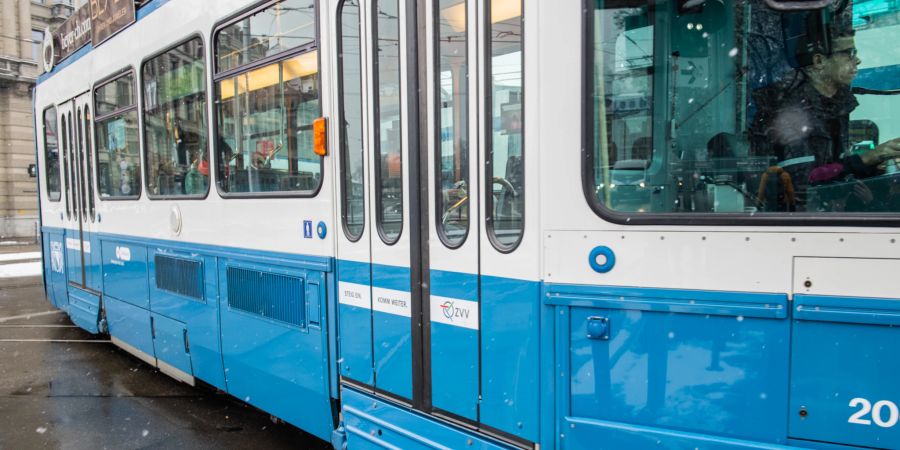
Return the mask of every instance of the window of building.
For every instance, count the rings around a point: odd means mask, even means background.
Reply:
[[[31,29],[32,55],[32,59],[35,61],[42,61],[43,43],[43,39],[44,35],[43,31],[39,30]]]
[[[216,36],[216,56],[220,73],[216,76],[217,184],[221,193],[239,196],[260,194],[293,195],[313,195],[321,184],[322,158],[313,152],[313,121],[321,115],[318,73],[319,64],[315,41],[315,19],[314,2],[296,0],[278,3],[220,31]],[[283,53],[286,59],[266,64],[256,62],[262,57]],[[241,34],[254,44],[239,46],[236,40]]]
[[[438,229],[441,240],[449,247],[454,248],[463,244],[469,228],[470,185],[469,180],[469,142],[468,133],[469,79],[468,44],[468,2],[464,0],[437,0],[435,34],[438,66],[435,75],[437,111],[435,116],[437,121],[436,177],[439,184],[436,197]]]
[[[98,190],[101,199],[121,199],[136,198],[140,197],[141,181],[141,163],[139,146],[137,110],[135,101],[134,76],[131,71],[96,88],[94,92],[95,130],[97,153],[97,174]]]
[[[143,125],[147,175],[147,191],[150,198],[173,197],[205,197],[209,189],[210,166],[207,139],[205,64],[202,39],[197,37],[145,62],[142,68],[143,109]]]
[[[362,79],[360,12],[358,0],[344,0],[340,10],[339,67],[338,72],[340,77],[339,110],[339,119],[341,145],[340,152],[342,172],[342,217],[347,238],[355,241],[361,237],[364,226],[364,173]]]
[[[487,225],[488,234],[494,246],[503,251],[512,250],[520,241],[524,225],[524,207],[525,191],[524,174],[523,41],[522,0],[490,0],[489,5],[489,25],[490,53],[488,62],[489,78],[490,115],[487,127],[488,154],[486,160],[486,168],[488,192],[486,199]]]
[[[51,107],[44,110],[43,117],[44,139],[44,156],[45,168],[44,172],[45,186],[49,200],[58,202],[61,198],[60,179],[60,167],[59,140],[56,107]]]
[[[401,113],[400,38],[399,0],[383,0],[375,2],[373,13],[374,36],[375,94],[375,151],[376,159],[375,168],[376,190],[375,195],[378,232],[383,241],[389,244],[397,242],[401,233],[403,224],[402,139]]]
[[[900,87],[900,47],[882,45],[894,37],[900,9],[885,2],[849,1],[816,11],[779,12],[755,0],[656,3],[636,0],[596,0],[589,10],[588,119],[584,172],[587,197],[597,211],[635,223],[655,214],[678,214],[760,218],[834,218],[851,221],[854,215],[883,215],[900,211],[900,126],[896,119],[900,97],[893,95]]]

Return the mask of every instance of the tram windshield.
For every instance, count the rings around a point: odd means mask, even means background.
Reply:
[[[649,2],[645,0],[595,0],[592,21],[588,118],[592,131],[585,166],[593,202],[624,213],[727,213],[748,215],[781,212],[882,214],[900,212],[900,74],[900,46],[884,44],[900,40],[900,0],[837,0],[822,10],[782,12],[760,0],[684,0]]]

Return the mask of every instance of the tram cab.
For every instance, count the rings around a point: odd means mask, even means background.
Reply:
[[[898,392],[881,369],[898,338],[889,317],[898,297],[893,275],[900,252],[895,246],[896,147],[900,108],[899,53],[882,42],[897,37],[898,7],[890,2],[700,1],[590,3],[584,82],[582,143],[583,192],[595,217],[556,203],[576,194],[546,172],[575,170],[577,163],[544,158],[542,190],[544,303],[556,306],[555,337],[568,343],[557,347],[554,365],[563,381],[557,396],[567,399],[557,410],[561,446],[606,442],[602,448],[684,447],[741,448],[747,439],[805,448],[832,445],[891,447],[900,445],[893,413]],[[546,140],[565,147],[579,144],[552,130]],[[551,116],[578,97],[565,95],[546,114]],[[729,437],[701,445],[693,433]],[[575,80],[543,72],[558,87]],[[563,68],[566,58],[553,55],[543,64]],[[873,420],[870,405],[887,398]]]

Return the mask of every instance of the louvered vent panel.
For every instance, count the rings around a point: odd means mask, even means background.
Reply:
[[[235,267],[229,267],[227,271],[228,293],[228,302],[230,307],[242,311],[274,320],[298,326],[305,326],[305,303],[302,278]]]
[[[164,290],[199,300],[203,300],[203,285],[202,264],[197,261],[156,254],[155,261],[156,285],[158,289]]]

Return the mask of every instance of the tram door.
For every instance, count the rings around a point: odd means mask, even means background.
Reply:
[[[84,94],[58,107],[61,141],[64,158],[65,183],[66,229],[65,244],[67,275],[70,284],[82,288],[90,288],[94,283],[91,268],[92,252],[90,238],[92,223],[96,220],[95,213],[94,191],[92,183],[91,130],[90,94]]]
[[[422,411],[474,423],[478,420],[479,373],[478,264],[479,240],[477,150],[475,86],[475,35],[473,29],[476,1],[414,2],[426,10],[417,12],[412,0],[379,0],[368,2],[346,0],[335,2],[339,50],[338,139],[342,234],[338,239],[338,285],[341,376],[344,383],[404,402]],[[425,36],[416,36],[416,20],[425,20],[428,40],[437,31],[443,44],[434,52]],[[420,92],[426,92],[429,99],[422,108]]]
[[[340,151],[343,236],[339,239],[338,264],[341,340],[341,374],[344,380],[409,403],[413,401],[413,356],[412,321],[416,314],[411,295],[411,256],[409,184],[410,124],[415,124],[407,107],[408,78],[400,75],[407,65],[403,44],[405,40],[403,0],[381,0],[361,3],[356,0],[345,0],[336,4],[339,21],[338,37],[342,56],[339,61],[342,92],[339,96]]]

